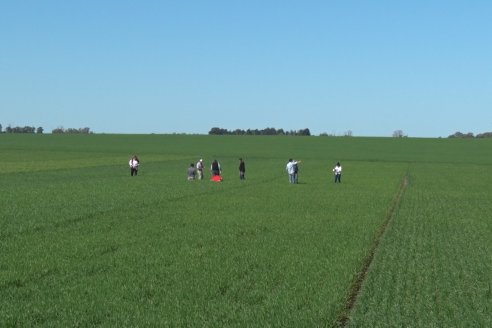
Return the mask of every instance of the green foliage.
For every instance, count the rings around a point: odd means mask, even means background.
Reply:
[[[402,177],[409,171],[411,181],[400,208],[379,247],[354,315],[354,324],[376,321],[385,316],[372,306],[382,301],[387,315],[394,315],[397,300],[404,308],[391,322],[407,325],[423,308],[433,309],[420,320],[434,324],[459,307],[463,318],[479,325],[490,323],[490,244],[490,205],[484,201],[489,194],[491,158],[484,151],[490,144],[489,140],[386,138],[307,138],[219,136],[103,135],[1,135],[0,148],[3,155],[0,196],[0,326],[320,326],[331,326],[342,309],[353,280],[357,275],[398,191]],[[202,157],[208,169],[213,158],[219,160],[223,169],[224,183],[210,183],[208,170],[205,181],[186,181],[186,168]],[[285,165],[290,156],[302,160],[298,185],[289,185]],[[127,161],[135,153],[142,160],[139,175],[131,178]],[[331,168],[339,160],[344,168],[342,184],[334,185]],[[246,181],[239,181],[239,156],[246,161]],[[462,168],[469,176],[458,180]],[[452,300],[454,296],[464,297],[461,301]],[[438,298],[434,292],[437,285],[440,293]],[[439,304],[432,307],[433,297]]]
[[[492,299],[490,293],[492,278],[492,231],[490,194],[492,179],[490,165],[476,165],[473,158],[469,158],[469,163],[461,165],[448,165],[422,164],[410,166],[411,181],[398,213],[384,239],[372,267],[354,314],[352,325],[357,327],[380,326],[454,327],[459,326],[492,327]]]

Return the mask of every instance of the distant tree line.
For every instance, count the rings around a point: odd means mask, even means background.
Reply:
[[[0,123],[0,133],[28,133],[33,134],[35,133],[40,134],[44,134],[44,129],[41,127],[26,126],[22,127],[18,126],[12,128],[10,125],[3,130],[3,127]],[[52,130],[52,134],[92,134],[93,132],[88,127],[80,128],[72,128],[64,129],[63,127],[59,127]]]
[[[470,132],[465,134],[458,131],[453,134],[448,136],[448,138],[492,138],[492,132],[488,132],[480,133],[476,135]]]
[[[68,128],[66,129],[62,127],[59,127],[52,130],[52,134],[90,134],[94,133],[89,130],[91,129],[87,127],[83,128]]]
[[[303,136],[310,136],[311,134],[309,129],[303,129],[295,131],[295,130],[286,131],[282,129],[269,128],[261,129],[262,130],[257,129],[251,130],[253,129],[241,130],[243,129],[229,130],[217,127],[213,127],[208,134],[211,135],[280,135]]]
[[[10,125],[6,127],[4,132],[2,125],[0,123],[0,133],[27,133],[32,134],[36,133],[41,134],[45,131],[44,130],[41,126],[37,128],[32,126],[28,126],[20,127],[22,126],[11,127]]]
[[[337,133],[331,133],[323,132],[319,134],[319,136],[324,137],[337,137]],[[344,134],[338,135],[338,136],[351,137],[353,136],[353,134],[352,130],[348,130],[344,132],[342,133]]]

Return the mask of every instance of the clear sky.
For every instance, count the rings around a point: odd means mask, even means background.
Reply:
[[[457,131],[478,133],[492,130],[492,0],[414,0],[362,0],[282,1],[266,0],[190,0],[186,1],[84,0],[0,0],[0,123],[4,126],[42,126],[47,133],[59,126],[69,128],[90,127],[95,133],[207,133],[213,126],[229,129],[261,129],[270,127],[294,130],[309,128],[312,134],[327,133],[340,135],[349,130],[356,136],[390,136],[397,129],[412,137],[445,137]]]

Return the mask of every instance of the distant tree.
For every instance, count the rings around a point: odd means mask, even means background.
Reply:
[[[263,135],[276,135],[277,133],[276,129],[274,128],[267,128],[261,131],[262,136]]]
[[[348,137],[352,137],[352,131],[351,130],[347,130],[344,134],[344,136]]]
[[[52,134],[63,134],[64,132],[64,128],[62,127],[58,127],[52,130]]]
[[[42,127],[38,127],[36,131],[37,134],[43,134],[44,130]]]
[[[303,129],[298,131],[298,135],[303,136],[310,136],[311,134],[309,129],[307,128],[305,129]]]
[[[70,128],[64,129],[63,127],[59,127],[57,128],[52,130],[52,134],[92,134],[92,133],[88,127],[82,128]]]
[[[223,135],[225,131],[226,130],[217,127],[214,127],[209,131],[209,135]]]
[[[400,138],[404,137],[404,134],[402,130],[396,130],[394,131],[392,136],[396,138]]]
[[[462,133],[458,131],[448,137],[449,138],[474,138],[474,134],[470,132],[466,134]]]
[[[0,123],[0,133],[3,133],[2,126]]]
[[[486,132],[478,134],[477,133],[476,138],[492,138],[492,132]]]
[[[31,127],[27,126],[21,127],[20,126],[14,127],[8,126],[5,132],[8,133],[35,133],[35,127]]]

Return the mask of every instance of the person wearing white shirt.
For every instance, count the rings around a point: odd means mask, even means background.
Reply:
[[[201,159],[196,163],[196,167],[197,179],[199,180],[203,180],[204,176],[204,166],[203,159]]]
[[[333,170],[335,177],[335,183],[341,183],[342,166],[341,166],[339,162],[338,161],[336,165],[333,169]]]
[[[138,174],[139,162],[140,164],[139,158],[135,155],[130,159],[129,164],[131,172],[131,176],[137,175]]]
[[[286,170],[289,175],[289,182],[292,184],[296,184],[298,183],[297,176],[297,165],[302,162],[300,161],[296,161],[290,158],[286,166]]]

